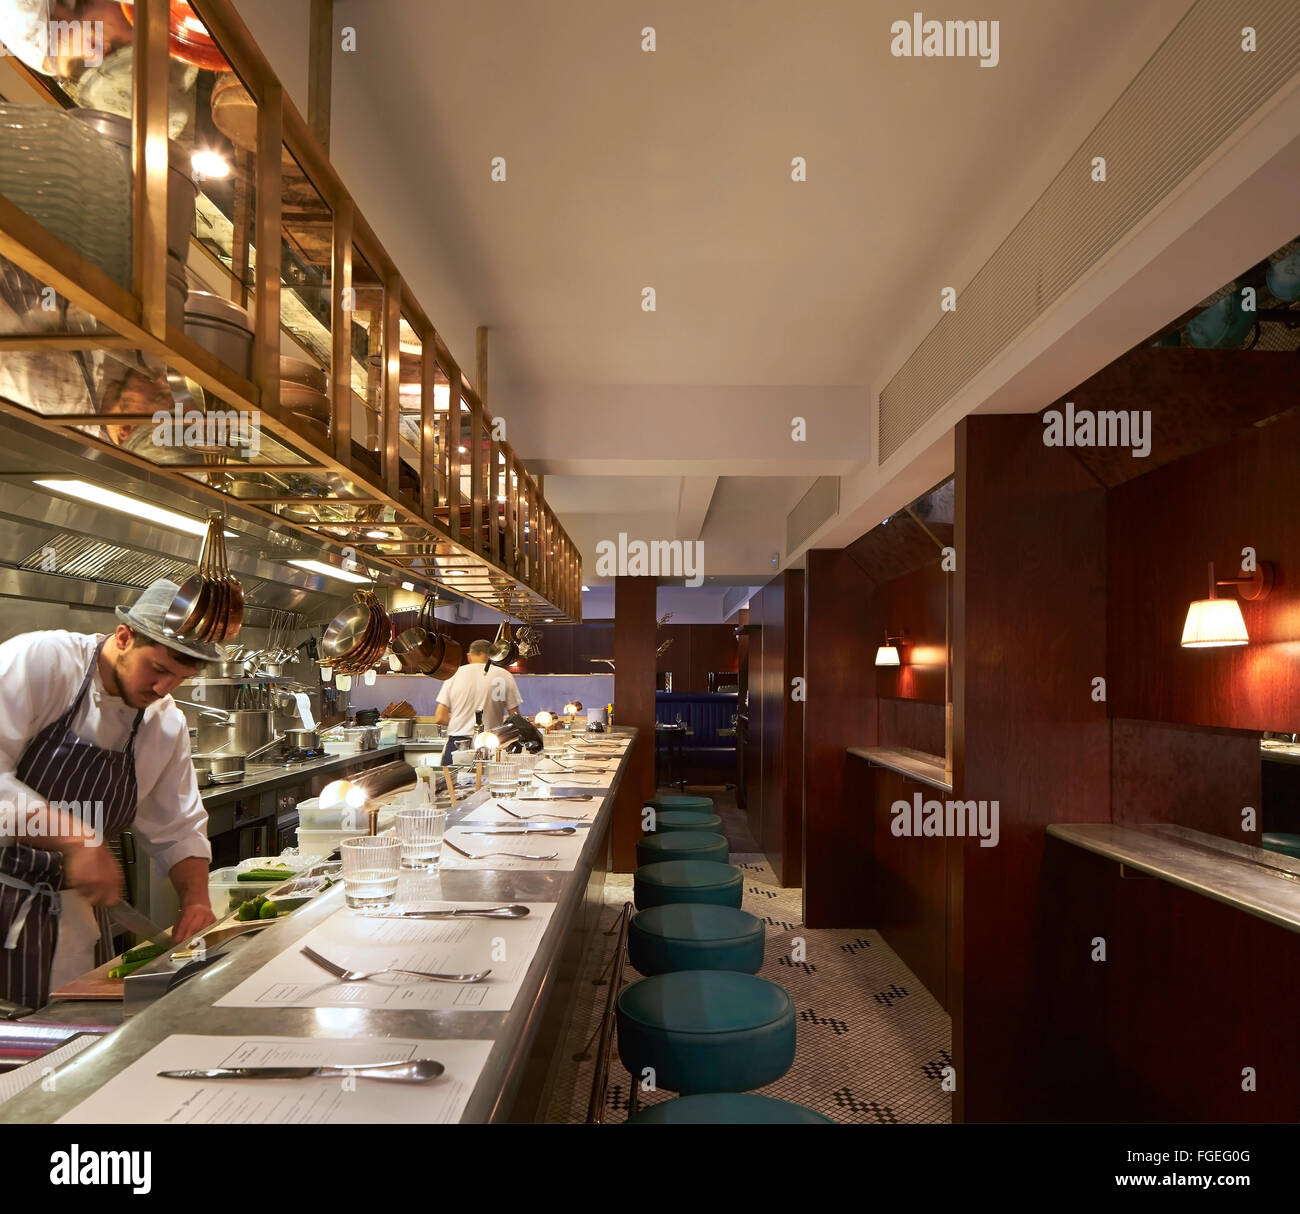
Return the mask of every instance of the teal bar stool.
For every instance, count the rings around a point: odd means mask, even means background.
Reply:
[[[764,923],[755,916],[739,908],[705,903],[676,903],[648,908],[633,915],[629,923],[627,944],[629,961],[640,974],[647,976],[682,970],[729,970],[753,974],[758,972],[763,963],[765,943]]]
[[[618,996],[616,1007],[618,1050],[632,1080],[634,1094],[652,1069],[654,1088],[682,1093],[743,1092],[773,1082],[788,1072],[795,1055],[795,1010],[789,994],[778,984],[749,974],[714,970],[686,970],[648,977],[625,988]]]
[[[653,817],[653,824],[650,833],[666,833],[674,831],[697,831],[722,834],[722,819],[719,815],[701,812],[680,810],[655,810]]]
[[[1263,848],[1293,857],[1300,857],[1300,834],[1267,832],[1262,835],[1261,843]]]
[[[703,1093],[676,1098],[641,1109],[627,1119],[627,1124],[835,1124],[831,1119],[803,1106],[750,1093]]]
[[[643,836],[636,844],[637,866],[672,860],[696,860],[726,863],[729,857],[729,846],[724,836],[706,832],[685,831],[681,832],[657,833]]]
[[[659,810],[685,810],[699,812],[712,813],[715,807],[711,798],[702,796],[678,794],[667,794],[649,799],[644,804],[652,806]]]
[[[634,873],[634,904],[639,909],[678,903],[707,903],[739,908],[743,898],[743,873],[734,865],[710,861],[686,860],[657,862],[640,866]]]

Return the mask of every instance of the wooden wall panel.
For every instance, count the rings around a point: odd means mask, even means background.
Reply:
[[[872,744],[876,736],[875,699],[863,674],[872,668],[876,645],[862,626],[871,583],[863,570],[844,550],[813,549],[807,553],[805,570],[804,665],[807,697],[804,715],[804,923],[809,927],[866,927],[871,925],[868,893],[862,878],[872,847],[869,786],[851,774],[848,748]]]
[[[954,1116],[969,1122],[1034,1119],[1058,1056],[1057,1029],[1042,1013],[1048,1003],[1041,960],[1045,911],[1056,896],[1043,883],[1045,828],[1049,822],[1103,822],[1109,820],[1110,777],[1109,728],[1105,705],[1091,701],[1091,679],[1105,671],[1105,492],[1066,450],[1044,447],[1040,420],[1032,416],[969,416],[957,426],[957,568],[954,590],[954,795],[999,802],[1000,842],[989,849],[968,838],[950,848],[950,901],[960,912],[959,956],[949,958],[962,992],[952,1005],[958,1085]]]
[[[877,745],[904,747],[943,757],[945,753],[946,736],[944,704],[901,699],[879,698],[877,702]]]
[[[739,654],[734,626],[729,624],[692,624],[674,625],[670,623],[658,630],[658,643],[671,638],[673,643],[667,651],[657,659],[657,672],[672,672],[672,691],[677,692],[708,693],[708,673],[716,671],[737,671]]]
[[[903,664],[898,667],[873,667],[876,694],[882,698],[905,699],[943,705],[945,701],[945,686],[948,576],[941,569],[940,559],[937,555],[918,570],[875,586],[870,601],[867,616],[871,643],[874,647],[883,644],[886,632],[892,636],[902,633],[906,641],[900,652]],[[879,744],[892,744],[882,736]]]
[[[1055,1043],[1050,1069],[1039,1076],[1041,1118],[1060,1121],[1169,1122],[1295,1122],[1296,1082],[1300,1072],[1300,1037],[1287,1029],[1300,1002],[1300,936],[1159,879],[1121,878],[1117,864],[1056,840],[1048,840],[1043,879],[1056,892],[1048,907],[1040,964],[1047,982],[1041,1018],[1052,1026]],[[1255,1067],[1257,1091],[1242,1091],[1242,1069]],[[1107,960],[1092,961],[1093,938],[1106,939]]]
[[[1236,729],[1290,731],[1300,730],[1300,511],[1297,507],[1297,471],[1300,467],[1300,410],[1216,447],[1156,470],[1111,491],[1109,507],[1109,694],[1112,716]],[[1244,545],[1278,565],[1278,582],[1269,599],[1241,604],[1251,644],[1223,649],[1183,650],[1179,643],[1188,603],[1206,595],[1207,562],[1214,560],[1219,577],[1234,576]]]
[[[636,868],[635,843],[641,836],[641,809],[655,791],[655,633],[656,579],[648,577],[616,577],[615,584],[614,647],[615,672],[614,691],[615,726],[634,726],[640,730],[616,795],[612,837],[614,872],[632,872]]]
[[[893,835],[891,807],[896,800],[910,802],[917,792],[927,801],[947,795],[887,769],[868,765],[864,760],[852,758],[849,770],[853,784],[870,788],[870,812],[873,824],[873,849],[870,857],[862,857],[863,871],[869,871],[870,922],[939,1002],[947,1007],[947,839],[902,837]]]
[[[764,642],[765,668],[762,755],[763,785],[759,843],[783,886],[797,885],[802,877],[802,813],[803,703],[793,699],[793,679],[803,674],[803,571],[790,569],[768,586],[764,602]]]
[[[1115,823],[1172,823],[1258,846],[1260,842],[1261,765],[1257,735],[1119,719],[1112,722],[1112,812]],[[1242,809],[1254,807],[1257,829],[1248,834],[1242,831]]]

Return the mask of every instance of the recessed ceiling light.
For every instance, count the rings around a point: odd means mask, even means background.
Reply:
[[[554,623],[554,617],[546,617],[543,622],[550,623]]]
[[[304,559],[295,559],[287,562],[297,567],[326,576],[353,583],[368,583],[371,579],[316,560]]]
[[[389,538],[389,533],[382,530],[372,529],[365,532],[366,537],[380,540]]]
[[[463,454],[467,451],[466,447],[462,446],[458,446],[458,452]]]
[[[224,156],[213,150],[200,149],[193,152],[191,158],[192,171],[201,178],[216,179],[224,178],[229,175],[230,167]]]
[[[133,497],[118,493],[95,484],[75,479],[35,479],[34,484],[87,504],[97,505],[196,536],[203,536],[207,529],[206,523]],[[234,532],[224,531],[225,536],[235,536]]]

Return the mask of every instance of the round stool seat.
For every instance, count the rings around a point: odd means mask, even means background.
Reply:
[[[749,1093],[703,1093],[679,1097],[641,1109],[627,1119],[627,1124],[835,1124],[831,1119],[803,1106]]]
[[[635,969],[646,976],[682,970],[728,970],[755,974],[762,966],[765,943],[764,925],[757,917],[741,909],[715,904],[676,903],[647,908],[633,915],[628,928],[628,957]]]
[[[647,833],[666,833],[674,831],[697,831],[721,834],[722,820],[718,815],[699,811],[677,810],[661,810],[654,813],[652,830]]]
[[[714,808],[712,799],[704,796],[677,794],[667,794],[649,799],[644,803],[660,810],[689,810],[699,812],[712,813]]]
[[[655,1088],[685,1093],[746,1091],[772,1082],[788,1072],[795,1055],[795,1012],[789,994],[778,984],[748,974],[714,970],[686,970],[649,977],[624,988],[617,999],[617,1028],[619,1055],[635,1082],[641,1082],[650,1068]]]
[[[724,836],[708,832],[684,831],[644,835],[636,844],[637,866],[659,862],[675,860],[698,860],[725,863],[729,856],[729,846]]]
[[[737,866],[712,861],[687,860],[657,862],[640,866],[634,873],[634,904],[639,909],[676,903],[705,903],[740,908],[743,896],[743,874]]]
[[[1263,848],[1294,857],[1300,857],[1300,834],[1267,832],[1262,835],[1261,844]]]

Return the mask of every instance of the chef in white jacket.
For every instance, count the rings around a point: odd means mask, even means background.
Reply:
[[[159,579],[129,608],[117,607],[118,627],[107,635],[51,631],[25,633],[0,644],[0,997],[32,1008],[45,1004],[50,990],[108,960],[112,954],[107,909],[122,899],[122,874],[107,845],[110,838],[127,828],[177,889],[180,905],[174,936],[184,940],[214,921],[209,901],[207,821],[191,763],[187,722],[169,693],[219,655],[213,647],[169,636],[162,618],[179,587]]]

